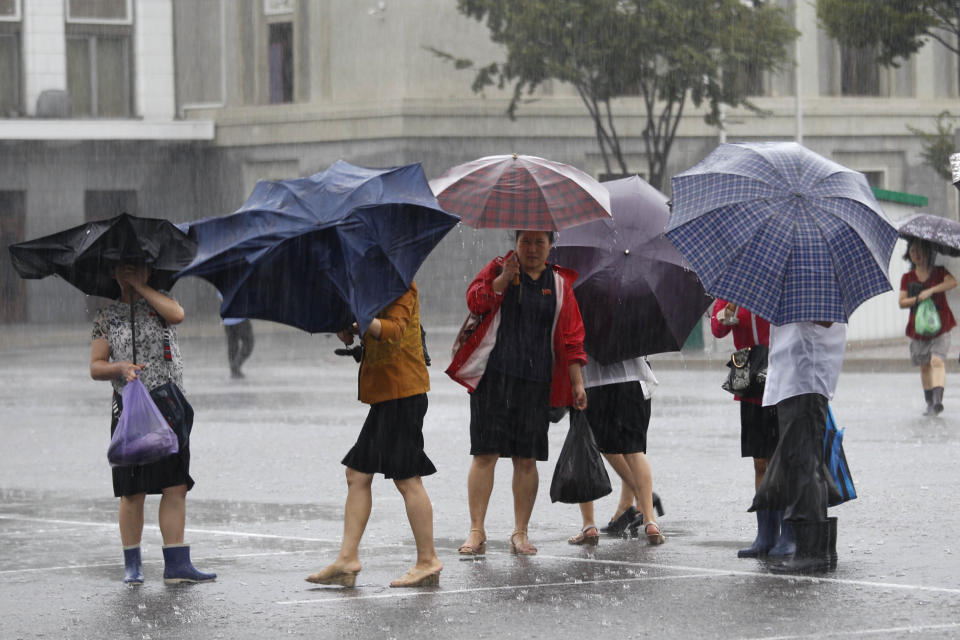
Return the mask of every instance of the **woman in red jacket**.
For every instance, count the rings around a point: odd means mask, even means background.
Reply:
[[[942,399],[945,385],[945,358],[950,346],[950,330],[957,325],[944,293],[957,286],[957,281],[944,266],[934,266],[936,251],[930,243],[914,239],[909,242],[907,253],[904,257],[911,263],[912,268],[902,276],[899,297],[899,308],[911,308],[905,334],[910,338],[910,353],[912,365],[920,366],[921,378],[926,404],[925,416],[937,415],[943,411]],[[941,329],[932,335],[917,335],[914,324],[917,305],[928,298],[932,299],[941,320]]]
[[[462,556],[482,555],[485,551],[485,516],[493,486],[495,466],[499,458],[510,457],[513,463],[514,530],[510,537],[510,552],[530,556],[538,551],[528,540],[527,531],[539,484],[536,461],[547,460],[549,415],[550,406],[585,408],[587,400],[580,369],[587,361],[583,346],[584,329],[573,291],[576,273],[546,262],[554,238],[550,231],[517,231],[515,250],[490,262],[476,277],[466,292],[469,310],[484,319],[455,355],[447,373],[470,390],[471,420],[470,429],[472,462],[468,478],[468,489],[471,529],[459,551]]]
[[[779,432],[778,420],[775,406],[762,407],[762,394],[758,397],[742,397],[735,394],[734,399],[740,403],[741,429],[741,457],[753,457],[755,476],[755,490],[760,483],[765,473],[768,462],[777,445]],[[732,332],[735,349],[758,345],[769,346],[769,322],[747,310],[721,299],[716,299],[711,318],[711,329],[714,337],[721,338]],[[794,549],[792,530],[789,524],[782,521],[783,511],[757,511],[758,533],[751,547],[738,551],[738,557],[779,556],[792,554]]]

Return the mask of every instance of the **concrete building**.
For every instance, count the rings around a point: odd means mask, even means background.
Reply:
[[[572,87],[550,82],[510,120],[505,115],[510,92],[491,90],[479,95],[471,92],[472,71],[459,71],[429,50],[433,48],[482,62],[503,59],[484,25],[457,13],[455,0],[0,0],[0,239],[3,245],[123,211],[181,221],[227,213],[239,207],[257,180],[310,175],[340,158],[362,165],[383,166],[421,162],[431,178],[457,163],[489,154],[521,152],[568,162],[597,176],[604,171],[591,121]],[[726,140],[791,139],[800,134],[805,145],[867,175],[874,187],[928,197],[928,211],[956,217],[955,192],[921,158],[922,143],[906,126],[931,129],[934,115],[955,107],[958,93],[956,56],[931,43],[898,69],[879,68],[867,57],[843,49],[818,30],[812,3],[783,0],[802,35],[796,46],[797,68],[763,80],[755,103],[770,114],[764,118],[740,108],[726,111]],[[506,246],[504,234],[457,229],[433,254],[419,276],[427,314],[432,309],[446,321],[461,316],[462,288],[482,262]],[[81,320],[84,312],[61,302],[77,294],[57,280],[24,283],[12,273],[4,251],[0,322]],[[669,162],[670,176],[696,163],[718,143],[720,131],[703,123],[702,113],[688,108]],[[640,135],[641,98],[623,98],[616,105],[632,171],[646,172]],[[209,285],[183,282],[176,291],[186,304],[211,314],[217,303]]]

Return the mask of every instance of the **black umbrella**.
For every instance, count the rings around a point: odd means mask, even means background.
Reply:
[[[143,218],[123,213],[110,219],[89,222],[51,235],[9,246],[13,266],[20,276],[27,279],[38,279],[53,275],[57,275],[85,293],[115,299],[120,298],[121,290],[113,275],[118,264],[144,261],[151,269],[149,284],[156,289],[168,290],[174,284],[174,274],[191,262],[196,251],[196,243],[172,223],[164,219]],[[134,307],[131,300],[131,315]]]
[[[610,193],[612,218],[595,221],[561,231],[550,258],[558,263],[576,270],[579,274],[575,289],[585,328],[585,347],[589,355],[603,365],[643,355],[679,350],[711,301],[695,273],[663,233],[669,217],[668,198],[637,176],[603,183]]]
[[[929,214],[913,214],[898,223],[898,234],[907,240],[916,239],[926,241],[932,244],[938,253],[956,257],[960,256],[960,223],[940,216]]]

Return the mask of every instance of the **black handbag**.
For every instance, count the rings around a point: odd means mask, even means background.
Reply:
[[[724,390],[744,398],[757,398],[762,397],[765,386],[767,368],[768,348],[764,345],[756,345],[752,347],[746,347],[733,352],[727,364],[729,368],[727,379],[721,385]]]
[[[181,446],[188,443],[192,428],[194,417],[194,410],[178,386],[172,380],[152,389],[149,393],[160,411],[178,437]],[[165,320],[160,315],[160,321],[163,328],[163,353],[165,362],[172,362],[172,356],[170,344],[169,327]]]
[[[192,406],[179,388],[174,382],[170,381],[153,389],[149,393],[166,421],[177,435],[181,446],[188,443],[193,424],[194,412]]]

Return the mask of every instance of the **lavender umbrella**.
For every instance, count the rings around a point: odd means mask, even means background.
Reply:
[[[580,225],[561,231],[552,251],[551,260],[576,270],[579,274],[575,289],[585,328],[585,348],[590,356],[604,365],[643,355],[679,350],[711,301],[688,263],[662,233],[669,217],[668,198],[637,176],[603,183],[610,194],[612,217]]]

